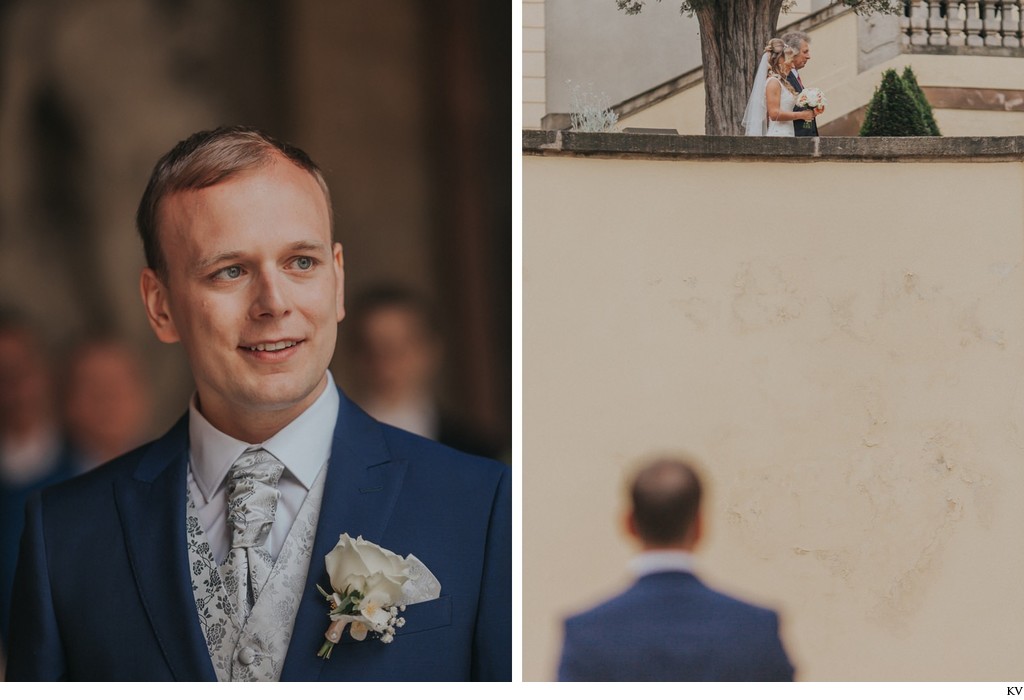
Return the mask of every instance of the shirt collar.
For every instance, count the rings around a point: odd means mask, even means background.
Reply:
[[[312,405],[285,427],[260,445],[283,463],[287,471],[308,490],[330,455],[340,402],[338,391],[332,376],[328,370],[326,388]],[[194,394],[189,407],[190,463],[193,477],[205,500],[209,502],[222,485],[232,464],[251,445],[227,435],[216,428],[199,412]]]
[[[650,550],[642,552],[634,557],[630,563],[630,568],[638,578],[655,573],[670,572],[680,572],[693,573],[694,567],[694,559],[691,553],[680,550],[673,550],[664,549],[660,550]]]

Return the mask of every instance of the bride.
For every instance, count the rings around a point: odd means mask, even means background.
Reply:
[[[815,110],[794,111],[797,94],[787,79],[797,52],[777,37],[768,42],[756,72],[753,86],[742,122],[747,136],[795,136],[793,122],[799,119],[811,122],[815,117]]]

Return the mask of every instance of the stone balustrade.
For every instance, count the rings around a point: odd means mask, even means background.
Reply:
[[[906,0],[904,16],[900,19],[903,45],[913,50],[922,47],[1021,48],[1024,28],[1024,0],[981,0],[954,2],[943,0]]]

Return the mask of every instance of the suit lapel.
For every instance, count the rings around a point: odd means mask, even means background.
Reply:
[[[790,72],[787,77],[788,80],[793,87],[799,92],[803,90],[803,87],[801,82],[797,75],[792,72]]]
[[[317,657],[328,622],[326,604],[315,588],[317,583],[329,591],[330,585],[323,559],[337,543],[339,536],[344,532],[386,546],[381,541],[402,485],[406,466],[404,462],[392,461],[379,423],[366,414],[340,392],[339,411],[306,585],[297,616],[281,680],[316,680],[323,668],[324,660]],[[336,654],[328,663],[344,663]]]
[[[216,680],[205,641],[198,622],[187,557],[185,523],[188,446],[187,414],[163,437],[150,446],[133,475],[115,483],[115,497],[132,569],[141,599],[167,663],[177,680]]]
[[[808,122],[801,119],[794,122],[795,135],[817,135],[816,125],[816,121]],[[798,94],[804,89],[802,83],[797,74],[790,72],[787,77],[788,82],[794,87]],[[807,108],[796,107],[798,112]]]

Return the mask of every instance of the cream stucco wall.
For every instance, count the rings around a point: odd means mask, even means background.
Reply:
[[[1024,556],[1022,550],[1024,479],[1024,170],[1020,162],[810,162],[785,159],[725,162],[529,156],[523,158],[523,667],[525,680],[549,680],[555,675],[562,618],[614,593],[629,582],[624,568],[632,551],[620,528],[623,475],[643,457],[662,452],[689,454],[703,465],[709,486],[707,538],[699,554],[699,571],[714,586],[781,611],[785,642],[802,680],[1003,680],[1019,677],[1024,650]]]
[[[1012,136],[1024,134],[1024,112],[1002,112],[959,109],[938,109],[934,111],[934,116],[941,132],[945,135],[963,135],[970,134],[990,136]]]
[[[522,126],[528,128],[539,127],[546,112],[546,89],[545,6],[544,0],[521,0],[522,20],[522,58],[521,62],[522,72]]]

